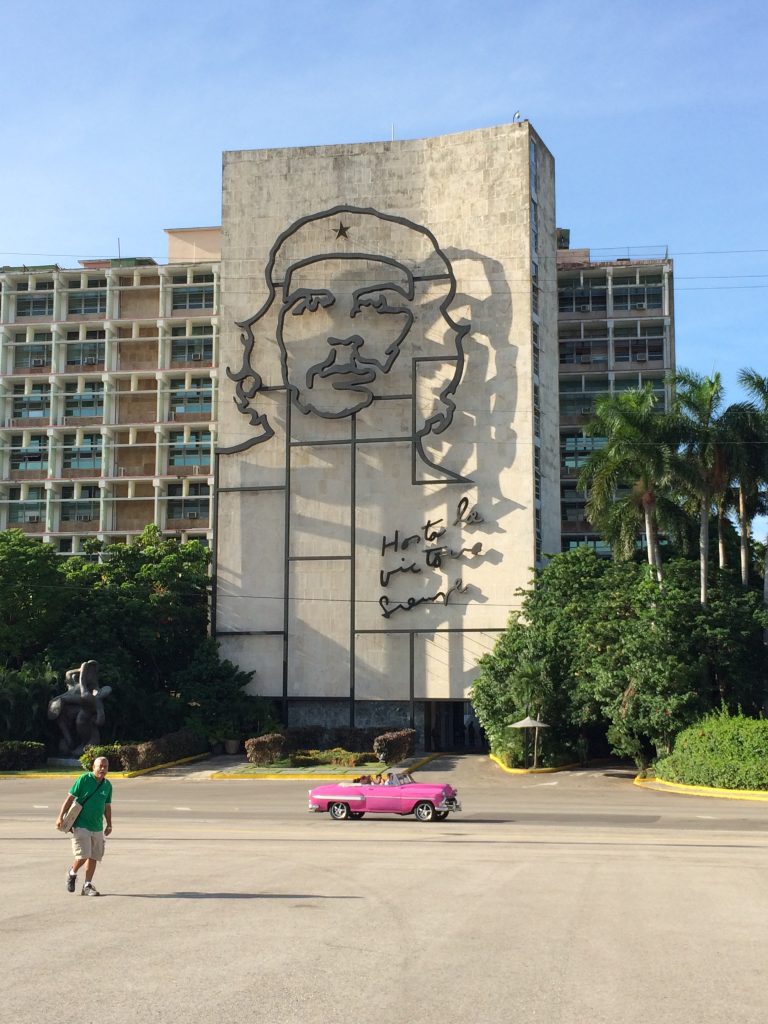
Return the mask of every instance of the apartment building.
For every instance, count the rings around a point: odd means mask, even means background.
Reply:
[[[211,542],[210,500],[215,437],[219,291],[219,228],[169,230],[169,261],[161,266],[152,258],[86,260],[73,270],[54,265],[2,267],[0,279],[0,528],[18,528],[51,544],[62,556],[83,551],[89,537],[107,542],[128,541],[152,521],[171,535]]]
[[[586,436],[585,428],[601,395],[614,394],[650,383],[665,408],[670,400],[664,377],[675,367],[673,263],[666,255],[650,258],[621,257],[610,260],[592,260],[589,249],[569,249],[569,231],[559,228],[557,253],[559,310],[558,317],[560,424],[560,470],[562,551],[586,544],[607,557],[611,550],[587,521],[585,510],[586,495],[576,487],[579,474],[590,453],[605,443],[603,438]]]

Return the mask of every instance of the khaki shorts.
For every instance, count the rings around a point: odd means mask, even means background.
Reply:
[[[99,861],[103,858],[105,851],[105,839],[103,831],[95,832],[81,828],[74,828],[72,835],[73,856],[78,859],[84,858]]]

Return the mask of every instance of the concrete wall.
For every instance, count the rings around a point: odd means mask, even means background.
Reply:
[[[443,137],[402,142],[226,153],[224,161],[222,267],[216,626],[224,654],[254,673],[253,692],[293,699],[347,699],[332,712],[348,714],[349,699],[377,704],[465,698],[476,674],[478,657],[492,647],[536,561],[535,530],[529,143],[537,141],[540,292],[541,522],[544,550],[559,548],[554,170],[552,159],[526,122]],[[354,718],[367,717],[362,703]],[[313,216],[343,206],[331,216]]]

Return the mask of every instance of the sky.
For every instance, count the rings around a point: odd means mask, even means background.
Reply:
[[[39,1],[31,8],[11,4],[4,9],[2,196],[0,264],[47,263],[76,266],[78,259],[114,256],[167,256],[165,228],[219,224],[222,151],[417,138],[511,122],[516,112],[531,122],[556,159],[557,224],[571,229],[571,247],[590,247],[594,259],[669,252],[675,262],[677,366],[723,376],[727,401],[739,400],[738,370],[749,365],[768,375],[764,303],[768,298],[768,75],[768,10],[762,0],[607,0],[603,5],[545,0],[533,4],[510,0],[286,0],[134,0],[129,4]]]

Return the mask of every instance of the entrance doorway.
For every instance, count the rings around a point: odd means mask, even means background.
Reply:
[[[425,702],[425,746],[428,751],[480,751],[482,746],[481,732],[469,701],[453,700],[434,700]]]

